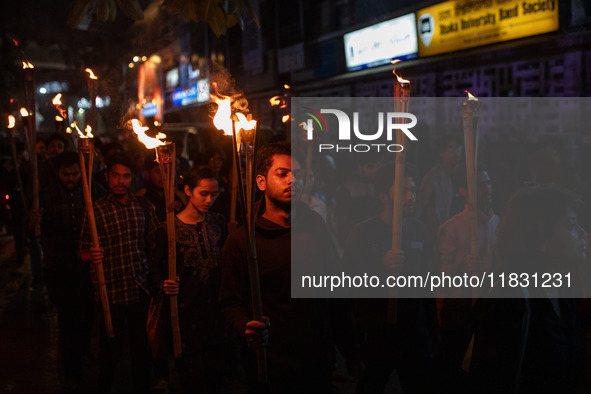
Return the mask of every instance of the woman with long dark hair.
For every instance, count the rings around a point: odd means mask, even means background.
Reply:
[[[163,223],[158,231],[156,249],[150,265],[151,283],[161,297],[177,295],[178,299],[180,334],[182,346],[182,358],[176,361],[176,367],[184,393],[215,393],[220,390],[223,360],[225,353],[224,320],[218,307],[218,297],[221,280],[221,252],[226,236],[226,219],[220,214],[209,211],[218,194],[219,187],[215,172],[207,167],[198,167],[184,177],[184,190],[189,200],[184,210],[175,217],[177,269],[178,277],[175,281],[167,278],[167,238],[166,227]],[[170,328],[170,312],[163,307],[159,319],[162,324],[159,331],[161,344],[159,350],[172,355],[172,336]]]

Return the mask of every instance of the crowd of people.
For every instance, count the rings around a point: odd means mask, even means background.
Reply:
[[[176,279],[168,278],[168,240],[162,175],[153,151],[132,152],[116,142],[99,146],[91,190],[99,248],[94,245],[82,190],[79,158],[68,138],[56,135],[36,146],[39,159],[39,210],[20,208],[17,183],[11,193],[15,245],[20,260],[29,246],[33,290],[45,287],[58,315],[60,367],[65,394],[79,392],[86,355],[97,353],[99,372],[96,392],[109,393],[124,350],[128,348],[132,361],[130,380],[135,393],[167,393],[173,370],[184,393],[223,393],[231,376],[240,380],[248,393],[334,393],[335,361],[343,357],[357,393],[382,393],[395,376],[403,393],[576,393],[590,390],[583,378],[590,359],[583,340],[590,327],[586,321],[584,300],[561,297],[561,289],[514,288],[509,297],[481,296],[470,288],[437,298],[418,298],[411,287],[394,296],[385,290],[383,298],[291,298],[292,260],[314,267],[331,267],[352,273],[359,269],[393,275],[411,275],[418,272],[479,273],[495,269],[509,272],[560,271],[569,264],[583,264],[587,258],[587,235],[577,218],[586,208],[578,195],[558,185],[529,184],[515,191],[503,212],[495,213],[491,175],[483,165],[476,170],[477,208],[477,253],[472,249],[468,208],[464,206],[468,189],[462,165],[462,140],[449,135],[438,138],[437,163],[423,175],[409,163],[405,171],[401,249],[393,248],[394,162],[358,154],[355,170],[335,179],[327,174],[325,158],[316,158],[309,167],[298,149],[283,143],[270,143],[258,148],[256,181],[255,236],[263,320],[254,319],[246,233],[231,220],[232,166],[221,149],[211,149],[203,160],[178,174],[175,193]],[[174,358],[169,302],[172,295],[177,298],[182,356]],[[100,299],[97,268],[102,265],[114,336],[108,335]],[[264,351],[267,362],[267,382],[259,381],[259,359]],[[93,325],[99,327],[98,350],[92,347]],[[21,171],[24,185],[31,177],[23,163]]]

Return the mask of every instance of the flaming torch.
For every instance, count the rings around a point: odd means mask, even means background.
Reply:
[[[33,202],[33,208],[37,213],[39,210],[39,187],[38,170],[36,148],[36,135],[33,121],[31,121],[32,116],[26,108],[21,108],[20,113],[22,118],[28,150],[31,168],[32,178]],[[34,235],[36,238],[40,236],[40,227],[39,223],[35,223]]]
[[[78,132],[79,139],[78,148],[81,171],[83,191],[85,200],[86,212],[92,239],[93,247],[96,251],[100,249],[99,239],[96,224],[91,193],[91,188],[93,161],[95,153],[94,146],[94,140],[91,127],[87,126],[84,133],[77,127],[76,123],[71,124]],[[104,318],[107,337],[112,338],[114,335],[106,286],[103,266],[102,262],[94,265],[99,288],[99,295]]]
[[[214,125],[218,130],[223,130],[225,135],[232,135],[233,141],[233,149],[235,166],[234,171],[234,177],[237,181],[237,188],[240,195],[245,235],[247,244],[249,278],[251,291],[251,300],[253,311],[253,319],[263,323],[263,316],[256,247],[255,230],[255,217],[254,206],[256,167],[256,121],[248,119],[243,113],[236,113],[237,122],[232,121],[231,98],[226,96],[218,97],[214,95],[210,95],[213,101],[217,103],[218,109],[213,119]],[[267,364],[265,347],[257,349],[258,373],[259,383],[263,384],[267,383]],[[244,152],[246,159],[246,199],[241,173],[240,151]]]
[[[20,174],[19,165],[14,137],[15,128],[16,124],[16,118],[12,115],[8,115],[8,123],[7,127],[8,131],[7,136],[8,136],[12,159],[13,159],[16,171],[15,172],[16,174],[17,186],[20,196],[20,201],[22,208],[23,212],[26,212],[26,203],[23,190],[23,186],[22,179]]]
[[[89,92],[89,96],[91,103],[91,109],[90,124],[96,131],[96,107],[97,87],[96,83],[98,79],[90,68],[86,68],[85,70],[88,74],[88,78],[87,83]]]
[[[463,100],[462,105],[462,110],[466,167],[467,185],[467,203],[469,216],[470,234],[470,253],[474,256],[478,256],[477,215],[476,169],[477,165],[478,144],[479,124],[479,114],[480,104],[479,100],[467,91],[468,97]]]
[[[401,247],[403,216],[404,194],[405,160],[405,152],[404,148],[405,142],[405,138],[404,133],[400,130],[396,130],[396,143],[401,146],[400,151],[396,152],[395,167],[394,192],[392,244],[392,249],[396,251],[401,251]],[[393,72],[397,79],[397,81],[394,86],[394,106],[396,112],[407,112],[409,106],[411,94],[411,82],[402,78],[394,71]],[[387,322],[395,325],[397,317],[397,291],[393,288],[389,288],[390,296],[388,302],[388,307]],[[391,64],[396,64],[400,60],[394,60]],[[403,119],[398,119],[399,124],[403,123]]]
[[[281,109],[283,113],[282,117],[282,121],[286,126],[286,141],[289,143],[291,140],[291,112],[290,107],[291,91],[291,87],[285,83],[283,86],[283,96],[275,96],[269,99],[271,106],[277,106]]]
[[[35,84],[35,70],[33,65],[29,62],[22,61],[23,69],[24,86],[25,100],[25,104],[29,111],[30,116],[29,122],[32,122],[34,128],[35,124]]]
[[[174,198],[175,168],[175,143],[161,141],[167,136],[159,132],[154,139],[144,133],[150,128],[143,127],[137,119],[131,119],[133,129],[140,141],[145,145],[147,149],[156,149],[156,156],[163,179],[164,191],[166,206],[168,249],[168,276],[169,280],[176,280],[176,248]],[[172,333],[173,337],[173,346],[175,358],[180,358],[182,353],[181,346],[181,340],[178,313],[178,306],[177,295],[169,296],[170,304]]]
[[[54,105],[60,114],[55,116],[55,120],[56,132],[60,134],[65,134],[65,124],[67,117],[67,111],[60,106],[62,105],[61,98],[62,94],[58,93],[52,100],[52,104]]]

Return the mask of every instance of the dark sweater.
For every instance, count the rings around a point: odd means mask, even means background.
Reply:
[[[344,345],[344,352],[352,355],[355,351],[349,350],[353,337],[345,331],[351,330],[351,322],[346,305],[341,300],[311,299],[291,299],[291,266],[292,253],[295,261],[307,261],[311,264],[324,264],[335,260],[334,250],[328,231],[320,216],[309,210],[306,206],[298,204],[292,227],[285,228],[261,216],[264,207],[259,206],[256,222],[256,243],[263,312],[270,320],[270,336],[267,348],[270,382],[279,384],[283,393],[288,384],[302,385],[309,383],[308,387],[320,387],[315,384],[329,382],[332,368],[334,342]],[[252,319],[252,310],[244,229],[240,228],[229,235],[223,253],[223,273],[220,300],[227,320],[236,336],[243,339],[246,323]]]

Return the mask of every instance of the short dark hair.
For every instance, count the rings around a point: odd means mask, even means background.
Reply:
[[[67,149],[68,145],[68,142],[66,138],[60,134],[54,133],[47,138],[45,142],[46,145],[49,145],[51,141],[56,140],[58,140],[62,142]]]
[[[118,152],[112,155],[107,163],[106,171],[107,175],[111,170],[114,165],[122,165],[129,168],[133,174],[134,170],[134,166],[132,161],[130,157],[126,154],[121,152]]]
[[[72,166],[76,164],[80,165],[79,156],[77,153],[70,151],[64,151],[56,157],[54,162],[55,168],[58,172],[62,167],[68,167]]]
[[[291,146],[286,143],[272,143],[262,147],[258,150],[257,157],[257,175],[262,175],[266,177],[268,172],[271,167],[273,163],[273,155],[283,155],[292,156],[291,151]]]
[[[387,193],[394,183],[395,179],[395,167],[394,163],[388,163],[381,166],[378,170],[376,174],[374,188],[376,195],[380,193]],[[409,163],[406,163],[404,172],[405,178],[410,177],[416,182],[415,173],[415,166]]]
[[[450,142],[455,142],[460,146],[464,145],[463,144],[463,139],[453,134],[445,134],[438,138],[435,142],[435,153],[439,156],[447,150],[447,147]]]
[[[200,184],[198,183],[203,179],[214,179],[219,182],[218,178],[215,173],[210,167],[206,166],[198,166],[190,171],[190,172],[183,176],[183,185],[188,186],[191,191]]]

